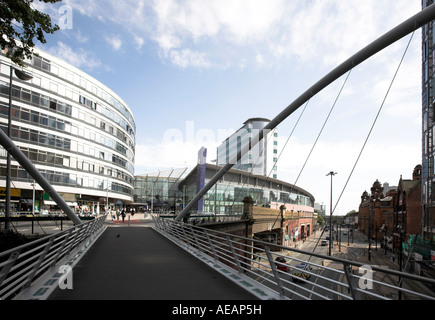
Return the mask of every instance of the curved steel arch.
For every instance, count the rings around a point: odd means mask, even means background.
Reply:
[[[431,21],[435,19],[435,5],[434,3],[412,17],[405,21],[370,44],[355,54],[337,67],[321,79],[296,99],[272,120],[264,128],[252,141],[259,141],[263,138],[265,134],[276,128],[279,124],[315,95],[346,73],[372,56],[409,34],[420,28]],[[212,179],[204,186],[175,219],[176,221],[180,221],[187,213],[214,185],[225,173],[231,169],[238,159],[240,159],[250,150],[249,145],[245,145],[231,161],[220,169]]]

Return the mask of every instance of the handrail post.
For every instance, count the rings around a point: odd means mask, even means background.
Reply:
[[[232,244],[230,237],[227,235],[226,237],[228,245],[232,253],[236,264],[237,264],[237,268],[239,273],[242,273],[242,268],[239,260],[236,253],[233,245]]]
[[[0,271],[0,285],[2,284],[4,280],[7,276],[10,270],[13,266],[18,258],[20,253],[17,249],[17,251],[15,251],[10,254],[7,262]]]
[[[71,236],[72,232],[73,229],[70,229],[68,233],[65,237],[65,238],[57,251],[56,255],[55,255],[51,264],[50,267],[54,267],[57,262],[58,259],[62,252],[62,251],[65,247],[68,241]]]
[[[202,251],[204,250],[202,250],[196,235],[194,231],[192,226],[189,226],[189,228],[192,234],[196,245],[198,249],[198,250]]]
[[[205,234],[208,242],[213,254],[215,260],[218,261],[218,257],[216,252],[214,248],[214,246],[208,233],[206,232]]]
[[[355,278],[352,271],[352,267],[349,265],[345,263],[343,263],[343,267],[346,278],[350,291],[351,295],[353,300],[361,300],[361,295],[359,291],[357,289]]]
[[[54,242],[55,238],[55,236],[52,236],[48,241],[43,250],[43,251],[39,257],[37,262],[29,273],[27,277],[26,282],[23,287],[27,288],[26,287],[30,286],[31,283],[38,269],[44,260],[46,255],[47,255]]]
[[[284,296],[285,295],[285,291],[282,284],[281,278],[278,272],[274,261],[272,255],[268,246],[265,246],[264,249],[273,273],[276,283],[276,284],[278,287],[280,296]]]

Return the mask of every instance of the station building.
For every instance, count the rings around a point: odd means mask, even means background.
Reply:
[[[234,169],[230,169],[217,184],[207,192],[203,198],[203,206],[202,211],[212,213],[216,215],[234,215],[243,213],[243,200],[250,195],[254,202],[254,206],[275,209],[279,210],[280,206],[284,205],[288,211],[297,212],[314,212],[314,197],[307,191],[301,188],[286,182],[261,175],[257,175],[243,170]],[[194,168],[179,184],[179,190],[183,190],[186,204],[197,194],[197,181],[198,169]],[[216,165],[207,163],[205,166],[205,185],[222,168]]]

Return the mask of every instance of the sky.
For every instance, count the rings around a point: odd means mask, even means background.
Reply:
[[[198,150],[202,147],[208,148],[208,163],[216,158],[216,147],[249,118],[258,117],[273,119],[302,93],[341,63],[371,42],[421,10],[420,0],[154,0],[66,0],[54,5],[35,2],[35,7],[49,14],[61,29],[37,47],[58,57],[89,74],[118,94],[132,111],[136,122],[135,175],[141,175],[167,169],[196,166]],[[331,203],[336,216],[358,209],[363,191],[368,191],[376,180],[396,187],[400,178],[411,179],[413,168],[421,162],[421,30],[412,35],[408,36],[353,69],[348,78],[344,76],[311,99],[303,112],[302,107],[279,125],[279,144],[278,179],[295,184],[311,193],[318,203],[325,205],[329,214]],[[411,42],[391,89],[387,92],[409,41]],[[363,145],[379,111],[381,110],[365,147]],[[332,203],[330,170],[338,173],[333,177]]]

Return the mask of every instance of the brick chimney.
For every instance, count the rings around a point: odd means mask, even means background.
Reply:
[[[421,165],[417,165],[414,169],[413,174],[413,180],[419,180],[421,179],[421,175],[422,167]]]

